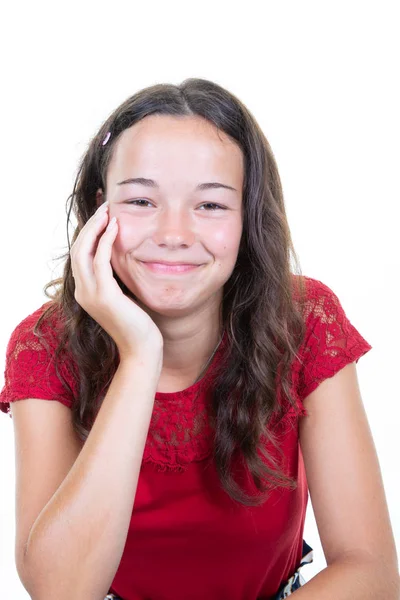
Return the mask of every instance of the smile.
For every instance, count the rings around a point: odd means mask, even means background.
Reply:
[[[186,273],[192,272],[197,269],[203,265],[189,265],[185,264],[173,265],[169,265],[161,263],[149,263],[141,262],[145,267],[154,273],[165,274],[169,274],[180,275]]]

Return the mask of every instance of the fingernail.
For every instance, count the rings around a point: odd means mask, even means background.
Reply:
[[[107,231],[111,229],[115,226],[116,221],[116,217],[113,217],[110,221],[106,229],[106,231]]]
[[[109,204],[109,201],[108,200],[106,201],[99,206],[96,212],[101,211],[103,209],[107,208]]]

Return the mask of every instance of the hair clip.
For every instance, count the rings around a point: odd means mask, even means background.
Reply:
[[[110,138],[111,134],[111,133],[109,130],[105,137],[102,143],[103,146],[106,145],[106,144]]]

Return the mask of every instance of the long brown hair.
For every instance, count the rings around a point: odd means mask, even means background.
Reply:
[[[34,334],[40,337],[39,325],[55,311],[60,311],[64,319],[59,344],[54,355],[56,364],[62,349],[67,346],[77,367],[78,397],[72,408],[74,429],[82,441],[86,440],[99,408],[96,398],[103,398],[119,364],[118,350],[114,341],[74,299],[74,280],[72,276],[68,227],[72,209],[78,221],[72,240],[73,244],[84,225],[96,210],[96,192],[100,187],[105,193],[107,169],[116,143],[121,133],[148,115],[161,114],[176,116],[196,115],[205,118],[238,144],[244,155],[244,175],[243,198],[244,214],[243,231],[236,265],[223,290],[222,318],[228,341],[227,368],[219,370],[213,387],[210,417],[215,431],[213,456],[222,487],[231,498],[247,506],[257,506],[266,500],[269,488],[282,486],[291,489],[296,488],[296,481],[278,469],[276,461],[265,449],[261,436],[278,446],[273,429],[268,427],[271,417],[282,410],[277,397],[278,378],[290,405],[296,406],[291,390],[291,367],[304,336],[305,326],[302,311],[297,302],[304,300],[305,284],[293,245],[286,215],[280,178],[274,156],[267,140],[251,113],[234,95],[215,83],[204,79],[190,78],[179,85],[157,84],[141,90],[123,102],[105,121],[91,141],[81,160],[72,193],[66,201],[70,202],[67,225],[68,252],[59,258],[66,259],[62,277],[50,281],[44,288],[45,295],[52,300],[35,325]],[[247,494],[236,482],[230,468],[233,457],[238,453],[246,464],[258,491],[255,496]],[[113,274],[124,294],[134,297],[113,270]],[[112,133],[110,140],[104,147],[102,143],[108,131]],[[61,382],[71,391],[70,386],[56,369]],[[54,286],[57,290],[51,295],[47,290]],[[292,258],[296,269],[292,272],[290,262]]]

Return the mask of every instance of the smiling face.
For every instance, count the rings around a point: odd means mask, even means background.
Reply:
[[[174,117],[163,115],[151,115],[125,130],[116,144],[108,170],[106,183],[110,218],[116,216],[118,220],[118,233],[113,245],[111,263],[122,282],[130,289],[146,312],[154,315],[176,317],[187,315],[206,307],[221,305],[223,286],[233,271],[237,258],[243,226],[242,192],[244,171],[242,150],[231,139],[206,120],[196,116]],[[193,263],[201,266],[182,274],[154,272],[141,261],[150,262],[164,261],[182,263]],[[142,178],[140,182],[120,183],[135,178]],[[98,195],[98,204],[103,199]]]

